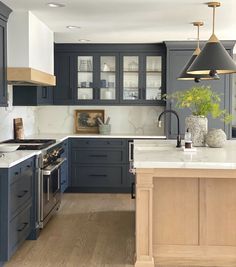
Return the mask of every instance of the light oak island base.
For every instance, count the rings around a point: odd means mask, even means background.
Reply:
[[[188,265],[195,266],[227,266],[236,267],[236,170],[194,169],[136,169],[136,260],[135,267],[152,267],[161,265],[184,266]]]

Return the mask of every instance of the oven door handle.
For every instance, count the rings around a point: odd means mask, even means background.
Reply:
[[[62,159],[58,160],[58,164],[52,166],[52,168],[47,169],[47,167],[44,171],[44,169],[42,170],[43,174],[43,175],[48,176],[50,176],[51,175],[53,171],[57,170],[66,160],[66,158],[60,158]]]

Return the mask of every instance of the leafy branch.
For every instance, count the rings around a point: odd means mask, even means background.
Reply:
[[[165,98],[171,100],[176,101],[176,107],[181,109],[183,108],[187,108],[191,111],[193,115],[198,116],[208,116],[210,113],[213,118],[218,118],[226,123],[232,122],[232,115],[228,113],[225,109],[223,111],[220,107],[221,100],[220,95],[213,91],[210,86],[206,86],[196,87],[195,86],[185,91],[178,91],[171,94],[164,95]]]

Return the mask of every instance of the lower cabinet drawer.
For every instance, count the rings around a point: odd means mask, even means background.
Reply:
[[[71,144],[72,148],[79,148],[84,147],[89,148],[87,147],[94,148],[102,148],[117,147],[121,147],[125,146],[125,140],[123,139],[117,139],[109,138],[111,139],[95,138],[88,139],[78,138],[71,138]]]
[[[28,208],[24,210],[11,221],[10,224],[9,235],[10,233],[9,240],[9,249],[10,255],[16,250],[17,246],[27,238],[30,233],[31,229],[30,216],[31,207],[28,207]]]
[[[120,163],[125,162],[125,154],[123,150],[79,150],[73,149],[72,152],[72,161],[73,163],[77,163],[84,164],[82,163],[90,164],[94,164],[105,163],[103,164],[110,163]]]
[[[32,196],[32,176],[28,175],[24,176],[26,177],[22,177],[15,181],[15,183],[11,184],[10,189],[10,218],[12,218],[19,208],[25,204]]]
[[[72,186],[77,187],[109,187],[122,186],[125,173],[125,168],[122,166],[78,166],[74,165],[72,168]]]

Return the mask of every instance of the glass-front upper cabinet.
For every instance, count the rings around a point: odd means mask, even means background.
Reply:
[[[110,55],[112,56],[100,56],[100,76],[99,95],[99,99],[102,100],[107,101],[116,100],[117,96],[117,61],[116,56]]]
[[[162,68],[163,64],[161,55],[154,54],[150,53],[137,53],[137,55],[133,54],[123,54],[121,60],[121,96],[121,102],[129,104],[137,104],[148,105],[161,104],[161,100],[163,91],[163,77]]]
[[[139,100],[141,96],[140,93],[140,57],[135,55],[129,56],[130,55],[126,55],[122,57],[122,69],[121,73],[122,79],[122,100],[135,101]]]
[[[161,100],[162,94],[162,57],[160,56],[146,56],[145,59],[145,76],[144,99],[147,100]]]
[[[92,56],[78,56],[77,59],[77,86],[77,100],[93,100],[94,98],[94,57]]]

